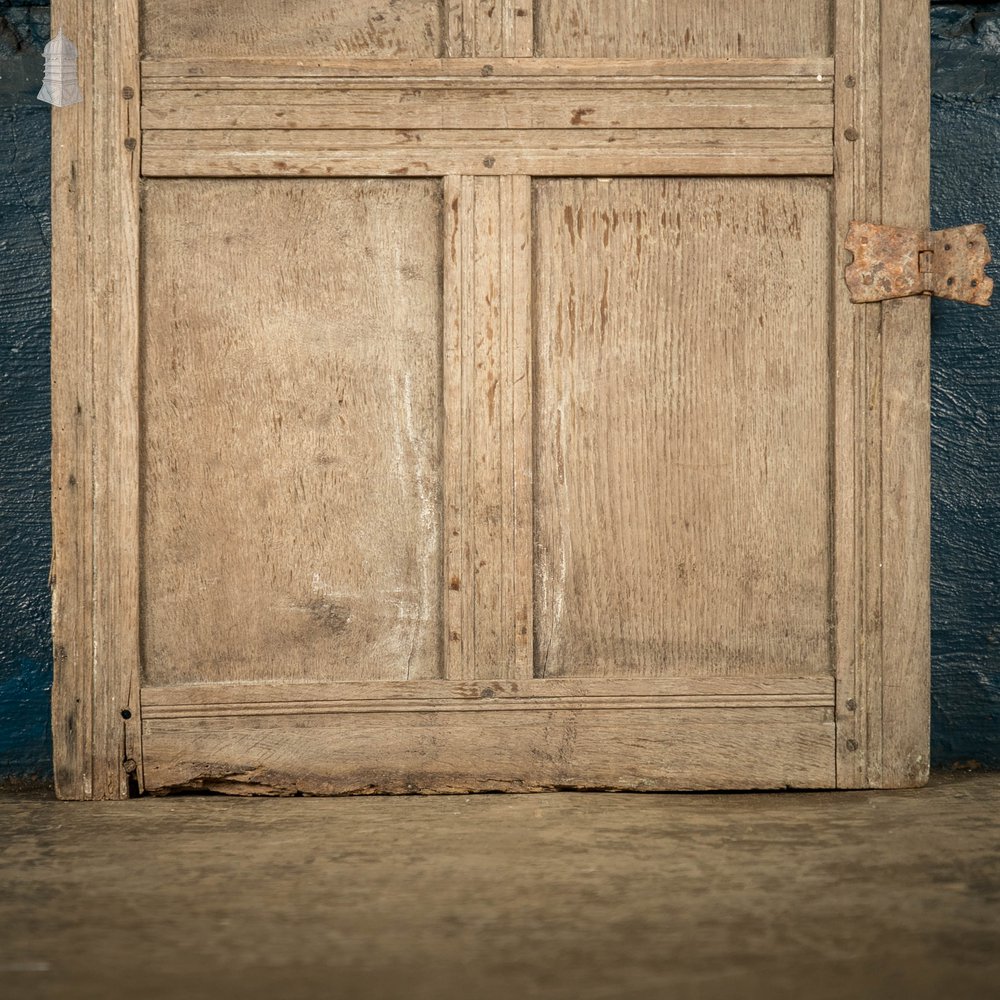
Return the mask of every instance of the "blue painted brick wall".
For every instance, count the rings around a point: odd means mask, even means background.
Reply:
[[[41,48],[50,31],[47,4],[0,1],[0,780],[51,777],[48,703],[51,680],[47,576],[49,564],[49,284],[49,109],[35,100],[41,73]],[[933,760],[938,767],[971,760],[1000,766],[1000,293],[989,311],[935,302],[933,332]],[[932,114],[932,213],[935,226],[986,221],[995,247],[1000,248],[1000,4],[934,4],[932,40],[934,79]]]

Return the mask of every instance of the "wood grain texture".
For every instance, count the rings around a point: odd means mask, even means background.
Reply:
[[[515,87],[480,78],[456,77],[423,86],[387,82],[376,85],[313,82],[295,89],[264,84],[261,89],[229,88],[224,81],[203,81],[198,89],[145,88],[141,117],[144,129],[356,129],[367,128],[418,130],[429,128],[566,129],[619,128],[830,128],[833,122],[832,94],[828,86],[807,87],[781,82],[741,89],[728,81],[681,88],[639,78],[626,88],[580,84],[572,88],[546,77]]]
[[[491,790],[528,791],[574,787],[642,790],[734,788],[831,787],[834,783],[832,710],[812,707],[757,708],[722,713],[709,709],[549,711],[367,713],[305,716],[218,717],[145,720],[147,788],[205,789],[236,794],[314,794]]]
[[[695,80],[710,81],[736,78],[736,86],[768,86],[783,80],[817,88],[830,87],[835,60],[825,56],[790,58],[689,58],[673,59],[555,58],[493,57],[487,65],[482,58],[453,57],[439,58],[321,58],[229,57],[218,55],[194,60],[182,58],[144,58],[140,68],[145,89],[198,89],[210,80],[224,81],[227,88],[255,88],[254,80],[268,79],[275,86],[305,86],[307,82],[327,79],[380,80],[418,84],[461,77],[503,80],[507,85],[521,78],[543,77],[573,79],[596,78],[609,87],[633,78],[654,78],[680,86]]]
[[[883,366],[882,379],[881,529],[883,579],[881,617],[882,640],[881,771],[878,782],[884,787],[925,785],[929,777],[930,651],[930,303],[925,299],[885,303],[882,307]],[[881,6],[882,152],[882,220],[923,230],[929,226],[929,98],[928,7],[899,0],[884,0]]]
[[[447,0],[447,54],[454,57],[531,56],[533,44],[533,0]]]
[[[144,192],[143,527],[144,681],[158,685],[198,680],[399,678],[440,675],[441,185],[431,181],[359,181],[148,181]]]
[[[129,777],[122,763],[131,759],[138,788],[142,788],[137,645],[138,587],[137,460],[138,298],[138,119],[136,102],[122,98],[125,86],[138,91],[138,12],[132,0],[119,0],[92,11],[86,4],[62,3],[53,12],[87,55],[80,68],[84,102],[69,109],[54,128],[53,377],[53,461],[54,573],[53,616],[55,663],[53,707],[54,754],[57,794],[64,798],[127,798]]]
[[[536,331],[535,354],[535,675],[618,676],[717,673],[829,673],[829,289],[829,186],[821,180],[710,179],[621,181],[540,181],[535,188]]]
[[[751,57],[826,55],[832,52],[831,21],[831,0],[798,0],[792,10],[781,0],[728,0],[711,4],[700,0],[672,0],[663,3],[646,0],[537,0],[535,18],[535,54],[541,56],[604,57],[608,58]]]
[[[834,678],[827,675],[810,677],[772,676],[683,676],[652,678],[579,678],[379,681],[310,683],[240,682],[204,683],[142,688],[143,717],[197,717],[213,714],[244,715],[294,714],[352,710],[411,711],[414,705],[433,705],[443,710],[489,710],[516,708],[574,709],[617,706],[632,707],[833,707]]]
[[[881,306],[852,305],[840,267],[835,286],[836,357],[834,446],[836,458],[834,524],[835,548],[835,640],[838,683],[838,782],[846,787],[865,787],[881,768],[881,602],[882,570],[881,512],[881,429],[880,406],[882,353]],[[837,9],[837,38],[840,72],[835,97],[835,199],[838,242],[842,244],[851,219],[882,222],[882,130],[879,3],[875,0],[842,0]]]
[[[54,774],[57,796],[68,799],[91,799],[93,792],[93,494],[93,386],[90,317],[78,309],[89,283],[84,247],[92,182],[90,104],[76,104],[52,121],[52,175],[51,206],[53,232],[51,381],[52,403],[52,492],[53,552],[51,576],[54,674],[52,700]],[[52,12],[72,38],[90,40],[84,0],[54,0]],[[81,84],[85,89],[90,80],[82,67]]]
[[[530,174],[534,176],[685,175],[824,175],[834,171],[830,129],[675,129],[501,130],[497,129],[363,130],[309,130],[149,130],[143,135],[142,172],[146,177],[303,176],[421,176]]]
[[[836,656],[838,684],[838,784],[843,787],[895,787],[925,783],[929,756],[929,309],[923,300],[860,306],[850,303],[841,266],[836,277],[836,450],[835,525]],[[927,11],[917,5],[859,0],[840,0],[837,7],[838,77],[835,126],[836,226],[840,245],[852,218],[925,229],[929,221]]]
[[[54,128],[53,487],[56,771],[63,797],[120,797],[135,784],[261,793],[557,788],[865,787],[922,783],[927,767],[927,310],[925,302],[849,306],[837,251],[850,218],[926,227],[926,13],[901,0],[803,0],[792,16],[774,0],[654,4],[630,0],[370,0],[213,6],[200,0],[118,0],[95,8],[65,0],[54,11],[81,45],[85,104],[56,115]],[[140,243],[139,155],[147,180]]]
[[[143,55],[154,58],[233,56],[338,56],[345,57],[442,56],[443,0],[367,0],[361,3],[306,0],[276,4],[271,0],[242,0],[237,4],[221,4],[207,0],[141,0]]]
[[[479,178],[448,178],[445,183],[445,282],[446,294],[445,405],[446,491],[444,528],[446,543],[445,577],[449,594],[446,621],[446,677],[531,677],[531,379],[530,180],[525,177]]]

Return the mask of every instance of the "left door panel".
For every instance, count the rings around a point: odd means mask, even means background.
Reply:
[[[247,180],[146,181],[143,187],[140,363],[141,503],[141,657],[143,686],[199,682],[391,680],[435,679],[441,676],[441,196],[437,180]]]

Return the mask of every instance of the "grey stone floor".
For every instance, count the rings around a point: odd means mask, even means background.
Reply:
[[[0,997],[295,998],[608,998],[893,998],[949,1000],[1000,997],[1000,775],[937,776],[928,789],[906,792],[661,795],[571,794],[455,797],[253,800],[194,797],[91,804],[61,803],[30,795],[0,795]]]

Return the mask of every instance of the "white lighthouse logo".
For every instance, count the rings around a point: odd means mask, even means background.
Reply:
[[[58,34],[47,43],[44,49],[45,67],[43,85],[38,95],[38,99],[57,107],[65,107],[73,105],[83,100],[78,81],[77,72],[78,51],[74,44],[65,36],[60,28]]]

